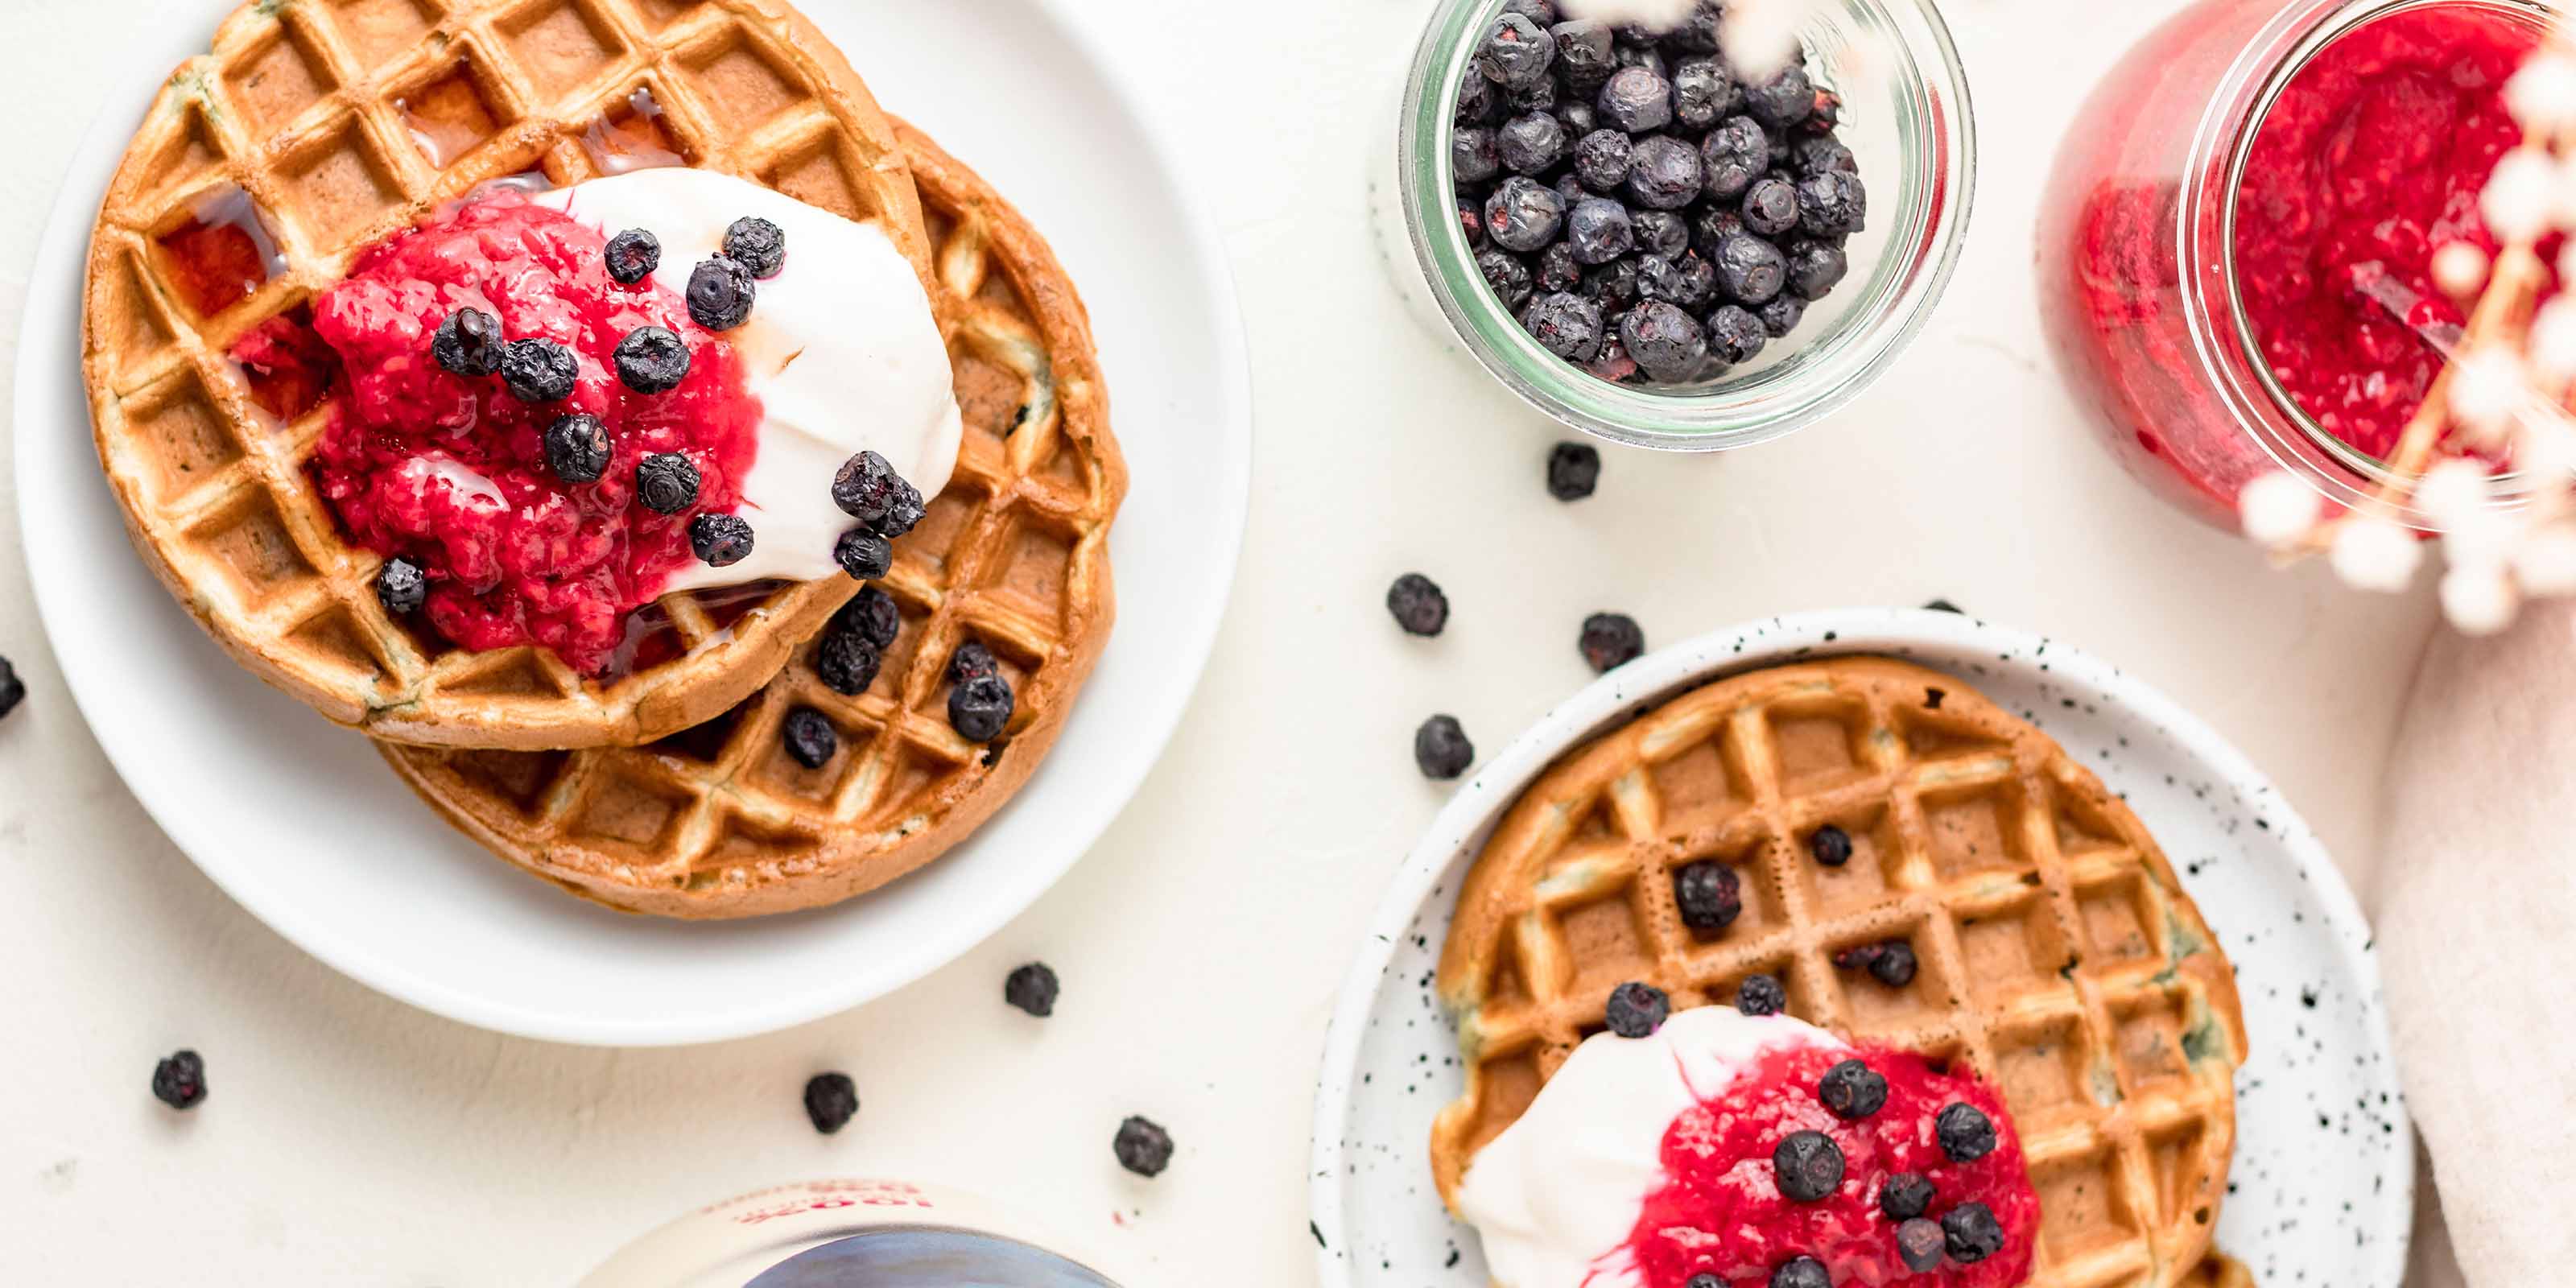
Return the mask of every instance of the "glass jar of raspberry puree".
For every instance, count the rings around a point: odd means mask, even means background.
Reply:
[[[2503,103],[2504,82],[2538,43],[2551,13],[2539,4],[2488,0],[2202,0],[2149,34],[2098,85],[2062,141],[2040,215],[2038,281],[2045,324],[2060,365],[2126,469],[2191,514],[2234,531],[2238,495],[2255,477],[2286,470],[2336,505],[2353,505],[2388,474],[2384,463],[2441,365],[2465,310],[2432,283],[2433,254],[2454,241],[2496,249],[2478,214],[2478,196],[2498,159],[2521,138]],[[2428,529],[2424,517],[2400,507],[2395,518]]]

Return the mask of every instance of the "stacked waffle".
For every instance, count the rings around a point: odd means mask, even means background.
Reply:
[[[92,239],[84,312],[84,364],[99,455],[138,548],[180,601],[239,662],[332,720],[365,731],[430,804],[504,858],[609,905],[682,917],[740,916],[818,905],[881,885],[950,848],[1028,780],[1100,653],[1114,614],[1106,537],[1126,483],[1083,304],[1042,237],[980,177],[880,109],[846,59],[801,15],[775,0],[452,0],[431,14],[406,0],[328,6],[245,3],[162,89],[111,184]],[[821,684],[814,656],[861,586],[849,577],[668,595],[633,616],[672,640],[622,675],[586,677],[540,646],[462,650],[384,609],[373,587],[383,560],[347,539],[308,468],[338,399],[278,400],[229,356],[237,342],[278,318],[302,315],[372,245],[497,180],[558,186],[656,163],[734,174],[878,231],[916,269],[946,341],[966,433],[953,481],[896,549],[883,589],[900,611],[874,680],[854,695]],[[950,651],[971,637],[989,648],[1016,701],[998,737],[968,743],[943,719]],[[260,261],[210,283],[183,235],[219,223],[235,228]],[[783,753],[781,725],[800,709],[830,722],[833,752],[815,768]]]

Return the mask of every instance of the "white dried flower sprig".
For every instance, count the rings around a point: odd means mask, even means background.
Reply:
[[[2351,509],[2331,512],[2315,489],[2286,472],[2257,477],[2237,498],[2244,533],[2287,559],[2323,554],[2342,579],[2359,588],[2394,592],[2412,584],[2426,543],[2396,516],[2408,504],[2441,541],[2445,565],[2438,596],[2445,615],[2460,631],[2485,634],[2505,628],[2529,598],[2576,594],[2576,419],[2566,407],[2576,376],[2576,293],[2532,307],[2549,275],[2531,247],[2554,233],[2576,232],[2576,41],[2564,25],[2506,83],[2504,99],[2526,141],[2499,161],[2481,195],[2481,215],[2504,249],[2492,256],[2471,242],[2444,244],[2431,258],[2435,286],[2471,308],[2460,342],[2388,461],[2389,478]],[[2500,505],[2490,459],[2501,456],[2520,473],[2520,504]],[[2576,237],[2569,237],[2555,267],[2560,283],[2576,285]]]

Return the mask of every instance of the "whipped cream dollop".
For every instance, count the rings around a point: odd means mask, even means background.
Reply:
[[[836,540],[855,523],[831,500],[831,483],[840,466],[862,449],[876,450],[927,499],[944,489],[954,469],[963,432],[949,358],[920,279],[881,228],[849,220],[735,176],[684,167],[661,167],[600,178],[531,197],[611,237],[631,227],[653,233],[662,247],[654,284],[682,298],[695,265],[719,253],[727,226],[744,215],[766,219],[783,230],[786,254],[780,273],[758,283],[749,321],[720,335],[743,358],[746,386],[764,409],[758,444],[737,511],[754,529],[751,555],[724,568],[694,562],[671,575],[665,593],[770,579],[807,580],[844,575],[833,557]]]
[[[1621,1257],[1647,1198],[1662,1178],[1661,1144],[1677,1116],[1716,1095],[1768,1052],[1795,1044],[1849,1050],[1838,1037],[1789,1015],[1748,1017],[1727,1006],[1707,1006],[1677,1012],[1652,1036],[1635,1040],[1599,1033],[1581,1044],[1518,1119],[1478,1152],[1459,1186],[1458,1209],[1480,1234],[1492,1280],[1500,1288],[1625,1288],[1640,1281]]]

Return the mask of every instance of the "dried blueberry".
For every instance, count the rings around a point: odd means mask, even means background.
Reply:
[[[1546,471],[1547,490],[1555,499],[1568,502],[1590,497],[1596,487],[1602,461],[1598,450],[1589,444],[1561,441],[1554,445],[1549,454]]]
[[[1535,289],[1548,294],[1575,290],[1580,286],[1583,274],[1573,246],[1563,240],[1552,244],[1538,254],[1534,276]]]
[[[1600,128],[1597,112],[1589,102],[1581,99],[1561,101],[1554,109],[1552,113],[1563,126],[1568,139],[1578,139]]]
[[[509,341],[502,349],[499,367],[501,378],[511,395],[525,402],[554,402],[570,397],[576,386],[579,374],[579,360],[568,347],[540,337]]]
[[[685,343],[674,333],[662,327],[648,325],[631,329],[619,342],[613,352],[613,363],[621,381],[629,390],[644,394],[660,394],[676,387],[686,378],[691,366],[691,354]]]
[[[0,656],[0,718],[5,718],[22,704],[27,694],[25,685],[8,659]]]
[[[1495,134],[1495,145],[1501,165],[1517,174],[1535,175],[1553,168],[1565,158],[1570,142],[1564,126],[1553,114],[1533,112],[1511,118]]]
[[[1802,176],[1810,176],[1829,171],[1839,171],[1858,174],[1857,160],[1850,148],[1830,135],[1800,137],[1792,141],[1790,148],[1791,167]]]
[[[816,675],[825,686],[844,695],[856,696],[866,691],[878,674],[882,661],[881,650],[865,638],[853,632],[826,632],[820,642],[814,664]]]
[[[1712,357],[1729,367],[1752,361],[1768,342],[1769,334],[1761,319],[1754,313],[1738,305],[1728,304],[1715,309],[1706,320],[1706,332]]]
[[[1635,245],[1630,212],[1621,203],[1605,198],[1588,196],[1574,204],[1567,221],[1567,242],[1576,261],[1585,265],[1601,264],[1631,253]]]
[[[806,769],[820,769],[832,759],[838,750],[838,734],[828,718],[813,708],[800,706],[788,712],[781,725],[782,744],[788,755]]]
[[[1002,735],[1015,709],[1014,693],[1008,682],[998,674],[974,677],[951,688],[947,704],[950,724],[959,735],[971,742],[987,744]]]
[[[1807,302],[1799,297],[1786,292],[1761,306],[1758,313],[1765,331],[1772,339],[1786,337],[1796,329],[1803,317],[1803,312]]]
[[[1650,378],[1670,383],[1693,379],[1706,363],[1708,353],[1703,326],[1678,305],[1666,301],[1649,299],[1634,307],[1622,317],[1618,336],[1629,355]]]
[[[1715,303],[1717,280],[1714,267],[1694,253],[1684,251],[1676,258],[1655,254],[1640,255],[1637,260],[1640,293],[1644,301],[1666,301],[1694,314]]]
[[[1902,1172],[1891,1176],[1883,1183],[1878,1201],[1881,1212],[1893,1221],[1905,1221],[1920,1217],[1928,1210],[1937,1195],[1934,1185],[1920,1173]]]
[[[1551,78],[1543,78],[1528,86],[1504,90],[1509,115],[1539,113],[1552,115],[1561,102],[1557,82]]]
[[[677,515],[697,502],[701,485],[700,471],[686,456],[675,453],[662,453],[645,456],[636,467],[635,488],[638,501],[647,508],[665,515]]]
[[[1520,257],[1499,248],[1490,248],[1477,254],[1477,264],[1486,281],[1508,310],[1518,312],[1528,301],[1532,292],[1532,274],[1530,268]]]
[[[1947,1256],[1963,1265],[1975,1264],[2001,1250],[2006,1242],[2003,1229],[1989,1206],[1981,1202],[1964,1202],[1940,1218]]]
[[[1700,153],[1687,144],[1669,136],[1657,135],[1638,140],[1634,147],[1632,165],[1623,190],[1636,204],[1652,209],[1678,210],[1701,194],[1705,171]]]
[[[1818,1202],[1830,1196],[1844,1179],[1845,1159],[1839,1146],[1823,1132],[1803,1130],[1790,1133],[1779,1142],[1773,1154],[1776,1181],[1781,1194],[1795,1202]]]
[[[1841,1061],[1830,1067],[1818,1082],[1819,1101],[1840,1119],[1853,1120],[1870,1117],[1884,1107],[1889,1093],[1888,1080],[1856,1058]]]
[[[1159,1175],[1170,1163],[1174,1150],[1172,1138],[1162,1126],[1140,1116],[1130,1116],[1122,1122],[1113,1140],[1113,1152],[1121,1166],[1130,1172],[1149,1178]]]
[[[902,623],[900,609],[890,595],[876,586],[866,586],[836,612],[828,625],[831,630],[856,633],[880,649],[890,647],[899,635]]]
[[[1639,981],[1629,981],[1616,986],[1610,994],[1605,1009],[1605,1020],[1611,1033],[1621,1038],[1636,1039],[1649,1037],[1661,1027],[1670,1014],[1670,999],[1663,990]]]
[[[1767,1288],[1833,1288],[1831,1278],[1824,1264],[1811,1256],[1799,1255],[1776,1267],[1767,1281]]]
[[[1001,675],[999,661],[982,641],[970,637],[963,640],[953,649],[944,670],[945,677],[951,685],[961,685],[978,677]]]
[[[853,528],[841,534],[835,541],[834,559],[851,578],[864,582],[883,578],[890,571],[893,558],[891,543],[884,537],[866,528]]]
[[[738,262],[720,256],[703,260],[693,269],[685,290],[686,305],[691,316],[698,324],[712,331],[724,331],[739,327],[749,318],[757,291],[752,273]]]
[[[1796,187],[1784,179],[1767,175],[1754,181],[1743,196],[1740,211],[1749,231],[1767,237],[1776,236],[1798,225],[1800,217],[1800,203]]]
[[[813,1076],[804,1087],[803,1102],[810,1121],[817,1131],[826,1135],[838,1132],[852,1120],[860,1105],[852,1078],[842,1072],[828,1072]]]
[[[1462,197],[1455,202],[1460,227],[1471,249],[1480,252],[1487,248],[1488,242],[1485,234],[1481,203]]]
[[[830,489],[834,502],[844,513],[889,539],[903,535],[918,523],[923,508],[919,493],[882,455],[872,450],[863,450],[845,461],[836,474]]]
[[[1005,980],[1004,997],[1007,1004],[1033,1017],[1050,1017],[1059,995],[1059,981],[1052,969],[1043,963],[1031,962],[1015,968]]]
[[[1568,211],[1577,202],[1592,194],[1582,184],[1579,178],[1570,167],[1560,173],[1549,186],[1563,201]]]
[[[1895,1233],[1899,1256],[1903,1264],[1914,1273],[1928,1273],[1939,1266],[1946,1250],[1947,1238],[1942,1226],[1934,1221],[1917,1216],[1902,1220]]]
[[[1673,889],[1680,918],[1687,928],[1703,931],[1722,931],[1740,916],[1743,907],[1740,878],[1728,864],[1714,860],[1702,860],[1677,868],[1673,874]]]
[[[1490,180],[1500,173],[1502,164],[1494,131],[1483,127],[1464,127],[1453,131],[1451,143],[1451,159],[1454,178],[1464,183],[1477,184]]]
[[[1581,295],[1561,292],[1535,298],[1526,309],[1521,319],[1524,327],[1542,346],[1559,357],[1575,362],[1584,362],[1597,355],[1604,336],[1603,309],[1598,303]]]
[[[1946,1157],[1956,1163],[1969,1163],[1984,1157],[1998,1145],[1997,1131],[1990,1118],[1975,1106],[1958,1100],[1944,1106],[1937,1114],[1935,1120],[1936,1137]]]
[[[1567,202],[1558,192],[1523,175],[1505,178],[1487,199],[1484,216],[1489,237],[1501,248],[1522,253],[1534,252],[1556,238],[1563,226]]]
[[[783,229],[762,217],[746,216],[731,222],[724,235],[720,247],[722,256],[740,264],[755,279],[771,279],[781,270],[785,251]]]
[[[1847,274],[1848,262],[1844,250],[1830,242],[1800,239],[1789,244],[1785,251],[1787,289],[1800,298],[1809,301],[1824,298]]]
[[[456,375],[474,377],[487,376],[499,369],[503,355],[500,322],[492,313],[464,306],[449,314],[436,329],[431,345],[433,357],[442,368]]]
[[[1555,54],[1553,38],[1545,29],[1524,15],[1507,13],[1499,16],[1489,27],[1474,60],[1484,77],[1508,89],[1529,87],[1543,80]]]
[[[1578,636],[1579,651],[1595,672],[1605,673],[1639,657],[1644,651],[1644,639],[1641,627],[1633,618],[1623,614],[1595,613],[1585,618]]]
[[[1631,211],[1632,224],[1639,249],[1644,253],[1673,257],[1678,256],[1690,247],[1689,222],[1679,213],[1657,210]]]
[[[1744,234],[1745,230],[1740,215],[1731,206],[1713,202],[1702,202],[1691,218],[1691,248],[1714,264],[1718,250],[1728,238]]]
[[[425,601],[427,589],[425,573],[420,565],[409,558],[397,556],[389,559],[382,565],[375,579],[375,590],[380,603],[389,615],[399,617],[418,611]]]
[[[1851,946],[1837,952],[1833,959],[1838,967],[1849,970],[1863,970],[1888,987],[1901,988],[1911,983],[1918,969],[1918,960],[1909,942],[1897,940]]]
[[[1793,62],[1768,77],[1747,82],[1743,88],[1746,112],[1772,130],[1784,130],[1804,120],[1815,108],[1816,97],[1811,81],[1800,64]]]
[[[1848,863],[1854,853],[1850,836],[1839,826],[1828,824],[1815,829],[1808,838],[1808,847],[1815,862],[1826,867],[1839,868]]]
[[[1754,974],[1747,977],[1739,983],[1735,1001],[1736,1009],[1743,1015],[1755,1017],[1775,1015],[1784,1011],[1787,1004],[1785,989],[1777,977],[1767,974]]]
[[[1631,65],[1622,67],[1605,82],[1595,99],[1596,108],[1605,123],[1635,135],[1659,130],[1671,122],[1673,109],[1671,84],[1655,67]]]
[[[1770,242],[1749,233],[1737,233],[1720,241],[1710,259],[1715,269],[1719,285],[1728,297],[1742,304],[1759,305],[1778,295],[1785,285],[1787,268],[1786,260],[1778,248]]]
[[[1716,51],[1720,45],[1723,8],[1710,0],[1694,5],[1677,27],[1659,34],[1660,43],[1669,49],[1704,54]]]
[[[1626,38],[1633,29],[1622,29],[1614,46],[1613,58],[1619,69],[1636,68],[1650,71],[1660,80],[1668,80],[1670,68],[1667,58],[1649,39],[1642,43],[1633,43]]]
[[[1700,145],[1706,195],[1724,203],[1738,199],[1768,167],[1769,142],[1760,124],[1749,117],[1737,116],[1726,119],[1703,138]]]
[[[1830,169],[1809,175],[1795,184],[1800,229],[1813,238],[1840,238],[1858,231],[1865,225],[1867,193],[1857,174],[1841,170]]]
[[[701,561],[712,567],[725,567],[739,562],[750,555],[754,547],[754,532],[747,520],[736,514],[702,513],[692,519],[689,530],[692,552]]]
[[[1595,266],[1587,272],[1581,294],[1597,304],[1605,318],[1623,313],[1643,298],[1640,272],[1634,258],[1622,258],[1603,265]]]
[[[1452,122],[1459,127],[1483,126],[1501,115],[1505,104],[1503,92],[1498,85],[1475,70],[1471,70],[1462,81]]]
[[[1553,0],[1503,0],[1499,7],[1501,12],[1522,14],[1543,27],[1552,27],[1559,22],[1559,15]]]
[[[583,413],[572,413],[558,418],[549,425],[543,441],[544,454],[549,469],[560,481],[570,484],[589,484],[601,478],[611,459],[612,448],[606,428],[596,417]]]
[[[633,285],[651,275],[658,267],[662,249],[655,235],[645,229],[627,229],[610,238],[604,250],[605,270],[612,280],[623,285]]]
[[[1573,149],[1573,170],[1579,181],[1591,191],[1606,193],[1617,191],[1625,182],[1632,166],[1633,140],[1624,133],[1609,129],[1597,129],[1581,137]]]
[[[1588,95],[1597,91],[1616,68],[1611,30],[1606,24],[1591,20],[1561,22],[1549,30],[1555,47],[1555,64],[1570,90]]]
[[[1427,777],[1437,780],[1455,779],[1465,772],[1473,760],[1475,750],[1459,722],[1454,716],[1439,714],[1426,719],[1417,729],[1414,739],[1414,754],[1419,770]]]
[[[152,1094],[165,1105],[180,1110],[193,1109],[205,1099],[207,1092],[204,1065],[199,1053],[191,1049],[181,1049],[157,1062],[151,1081]]]
[[[1740,99],[1736,85],[1723,64],[1715,58],[1700,58],[1682,62],[1675,67],[1672,77],[1675,120],[1693,133],[1705,130],[1735,112]]]
[[[1594,358],[1582,364],[1582,369],[1600,379],[1616,383],[1634,380],[1639,374],[1636,364],[1629,358],[1624,347],[1619,341],[1614,328]]]
[[[1403,631],[1412,635],[1430,637],[1439,635],[1445,627],[1449,612],[1449,604],[1442,589],[1424,574],[1410,572],[1397,577],[1386,594],[1387,608]]]

